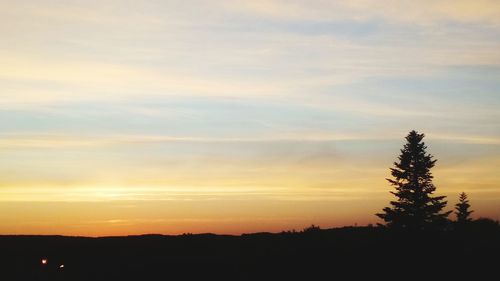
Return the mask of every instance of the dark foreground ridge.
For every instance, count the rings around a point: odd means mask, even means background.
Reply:
[[[321,230],[315,227],[302,232],[262,233],[234,236],[206,234],[170,236],[156,235],[93,238],[54,236],[0,236],[0,280],[202,280],[336,280],[347,276],[354,279],[367,277],[404,280],[408,277],[444,278],[469,276],[475,280],[481,277],[497,275],[500,250],[500,226],[491,220],[477,220],[466,229],[441,231],[411,232],[395,231],[380,227],[349,227]]]

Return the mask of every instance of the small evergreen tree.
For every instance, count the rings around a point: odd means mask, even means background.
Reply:
[[[474,211],[470,210],[469,211],[470,206],[467,194],[465,192],[461,192],[459,196],[459,201],[455,206],[455,214],[457,218],[457,222],[460,223],[465,223],[471,221],[470,215]]]
[[[426,152],[427,146],[422,141],[425,135],[412,130],[406,138],[407,143],[405,144],[397,161],[391,171],[392,179],[387,179],[390,184],[395,187],[395,191],[390,192],[397,197],[397,201],[390,201],[391,206],[383,209],[383,213],[375,214],[385,221],[388,227],[416,230],[427,229],[447,221],[447,217],[451,212],[441,212],[447,203],[444,196],[432,196],[436,189],[432,181],[433,177],[431,171],[436,162],[431,155]]]

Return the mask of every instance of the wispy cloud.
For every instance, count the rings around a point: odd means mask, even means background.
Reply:
[[[145,201],[204,201],[208,200],[213,201],[229,200],[248,201],[263,200],[306,201],[347,201],[364,199],[366,195],[366,191],[358,188],[338,188],[334,189],[314,188],[309,188],[307,191],[293,188],[275,187],[254,187],[236,188],[230,189],[218,187],[194,187],[184,186],[175,188],[169,187],[154,187],[156,188],[123,186],[115,187],[98,186],[82,187],[73,187],[64,188],[65,192],[61,192],[61,187],[13,188],[3,187],[0,191],[2,201],[13,202],[113,202],[128,201],[132,202]],[[377,196],[384,192],[384,190],[373,190],[372,195]]]
[[[3,58],[0,76],[5,86],[0,103],[3,108],[23,105],[98,100],[130,100],[153,97],[189,96],[255,98],[305,96],[370,79],[380,79],[404,77],[441,77],[448,72],[447,67],[458,65],[496,65],[500,64],[499,41],[468,28],[447,25],[445,21],[463,17],[465,21],[484,18],[487,24],[499,10],[494,1],[453,1],[396,2],[364,1],[346,2],[316,1],[256,1],[236,3],[232,1],[224,1],[207,4],[198,3],[214,13],[203,13],[187,3],[171,10],[172,3],[146,5],[140,9],[113,9],[119,2],[111,2],[95,10],[92,3],[74,6],[49,1],[46,7],[10,3],[4,11],[10,27],[0,31],[10,42],[0,53]],[[273,22],[261,22],[262,28],[257,31],[251,26],[261,15],[275,17],[298,17],[307,23],[322,20],[334,23],[340,20],[369,22],[378,18],[409,21],[410,27],[381,26],[362,38],[354,36],[338,36],[335,31],[319,33],[297,33],[293,25],[275,29]],[[21,36],[37,25],[44,27],[46,38],[31,39]],[[224,24],[234,11],[249,12],[249,19],[229,19],[237,30],[232,30]],[[444,23],[435,27],[411,27],[413,19],[426,22],[425,18]],[[191,12],[200,16],[197,21],[192,21]],[[485,26],[487,32],[496,32],[496,28]],[[159,11],[169,11],[167,20]],[[69,26],[61,31],[58,26]],[[71,26],[80,32],[71,32]]]
[[[358,21],[379,19],[391,22],[427,24],[446,21],[490,23],[498,24],[500,16],[500,6],[498,2],[493,0],[470,1],[466,0],[441,0],[435,1],[431,0],[419,1],[396,1],[390,0],[382,1],[366,0],[344,1],[287,1],[283,0],[263,1],[227,1],[226,5],[234,9],[269,17],[288,20],[312,20],[321,21],[344,20],[354,20]]]
[[[343,134],[320,133],[315,135],[308,134],[306,135],[302,134],[282,136],[244,137],[200,137],[157,135],[90,135],[36,134],[25,133],[23,134],[0,134],[0,149],[46,148],[96,147],[105,146],[164,143],[176,142],[181,143],[267,143],[300,142],[334,142],[357,141],[397,141],[401,139],[401,136],[395,133],[383,135],[375,134],[355,134],[351,135]],[[430,141],[438,141],[452,143],[500,145],[500,137],[495,137],[471,135],[451,135],[436,133],[430,133],[431,138]]]

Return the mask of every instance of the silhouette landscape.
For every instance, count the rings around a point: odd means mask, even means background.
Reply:
[[[285,279],[302,280],[331,278],[333,274],[336,278],[387,278],[387,274],[398,275],[408,275],[424,278],[432,273],[433,278],[443,278],[471,276],[475,278],[494,274],[500,250],[500,222],[487,218],[471,219],[472,210],[465,192],[460,193],[455,209],[456,220],[447,218],[453,211],[443,211],[447,203],[445,196],[431,196],[436,191],[431,171],[437,160],[426,152],[427,147],[423,141],[424,135],[412,130],[406,138],[407,142],[390,172],[394,178],[386,180],[396,189],[392,193],[397,199],[377,215],[386,222],[377,225],[325,229],[312,225],[300,231],[285,231],[278,233],[256,233],[237,236],[209,234],[187,234],[172,236],[152,234],[148,235],[94,238],[54,236],[0,236],[2,275],[9,280],[141,280],[172,279],[192,280],[207,279],[228,280]]]
[[[498,280],[500,248],[500,0],[134,0],[0,0],[0,281],[321,280]]]

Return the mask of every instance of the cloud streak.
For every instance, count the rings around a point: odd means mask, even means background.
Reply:
[[[397,141],[401,139],[398,135],[367,135],[359,134],[355,135],[337,134],[301,135],[258,137],[199,137],[156,135],[96,135],[92,136],[86,135],[77,135],[47,134],[43,135],[27,134],[0,134],[0,149],[8,150],[12,149],[35,148],[43,149],[48,148],[96,147],[122,145],[138,145],[158,143],[219,143],[223,145],[225,143],[255,143],[318,142],[373,141]],[[500,145],[500,137],[451,135],[432,133],[432,140],[450,143],[457,143],[487,145]]]
[[[225,2],[230,8],[253,14],[284,20],[310,20],[321,21],[344,20],[362,21],[382,19],[389,22],[427,24],[437,23],[445,21],[453,21],[469,23],[474,22],[496,24],[500,24],[500,6],[498,2],[493,0],[470,1],[466,0],[446,0],[402,1],[388,0],[382,1],[366,0],[344,1],[293,1],[277,0],[269,1],[229,1]]]

